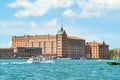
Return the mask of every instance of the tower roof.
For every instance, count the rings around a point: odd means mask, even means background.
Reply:
[[[65,32],[64,28],[63,30],[63,25],[60,26],[62,27],[58,30],[57,34],[64,34]]]

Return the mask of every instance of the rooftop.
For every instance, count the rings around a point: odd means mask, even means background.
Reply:
[[[72,39],[83,40],[84,40],[84,39],[74,36],[67,36],[67,38]]]
[[[93,41],[94,42],[86,42],[86,44],[92,44],[103,45],[103,44],[107,45],[104,41],[101,43]]]
[[[63,26],[62,24],[60,30],[58,30],[57,34],[64,34],[65,32],[64,28],[63,30]]]

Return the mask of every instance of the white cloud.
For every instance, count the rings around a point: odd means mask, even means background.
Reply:
[[[83,10],[82,11],[79,15],[81,16],[79,17],[99,17],[104,15],[108,13],[106,12],[109,11],[120,10],[120,0],[79,0],[78,3],[79,7]]]
[[[103,15],[103,13],[101,12],[92,12],[82,11],[79,16],[81,18],[86,18],[95,17],[99,17]]]
[[[50,31],[52,34],[53,29],[55,31],[56,28],[57,30],[57,26],[58,22],[57,19],[55,19],[42,23],[38,23],[33,21],[29,22],[25,22],[13,21],[0,21],[0,25],[1,27],[0,32],[1,34],[14,35],[18,35],[33,34],[38,34],[49,33],[46,31],[52,30]],[[55,28],[50,28],[53,27]]]
[[[16,0],[16,2],[9,4],[9,6],[14,8],[19,7],[26,7],[26,8],[31,6],[33,4],[28,1],[30,0]]]
[[[0,21],[0,27],[1,25],[0,33],[3,34],[10,34],[21,33],[25,31],[26,29],[27,31],[26,27],[27,27],[29,23],[22,22],[14,21]]]
[[[37,0],[33,2],[30,2],[30,0],[16,0],[16,2],[11,3],[7,6],[15,8],[20,8],[20,10],[15,13],[15,16],[20,17],[36,16],[41,16],[45,14],[50,10],[53,8],[65,8],[70,7],[73,3],[74,5],[74,0]]]
[[[34,28],[39,27],[39,25],[35,22],[30,22],[30,24],[29,22],[30,26]]]
[[[64,16],[72,18],[74,17],[78,17],[78,16],[83,18],[83,17],[87,18],[94,17],[98,17],[103,16],[107,14],[107,12],[112,11],[117,11],[115,10],[119,11],[120,9],[120,0],[36,0],[31,2],[30,0],[17,0],[14,2],[9,4],[8,6],[13,8],[17,8],[19,9],[15,14],[15,16],[20,17],[36,16],[41,16],[45,15],[48,11],[52,9],[65,8],[70,8],[66,10],[63,14]],[[76,11],[71,9],[70,9],[72,5],[77,5],[80,7],[77,9],[82,11],[80,12],[81,11],[77,12],[79,11],[74,12],[72,11]]]
[[[63,14],[64,16],[72,18],[76,17],[77,15],[75,12],[70,9],[67,9]]]
[[[56,27],[58,23],[57,20],[58,19],[54,19],[50,21],[45,23],[45,26],[54,27]]]

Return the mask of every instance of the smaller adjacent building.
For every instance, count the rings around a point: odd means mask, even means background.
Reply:
[[[108,57],[108,53],[109,47],[103,40],[103,43],[98,43],[94,41],[92,42],[87,42],[86,45],[85,49],[86,57],[89,58],[102,59],[107,59]]]
[[[14,54],[14,52],[12,48],[0,48],[0,58],[13,58]]]
[[[42,48],[28,47],[17,47],[17,52],[16,57],[20,57],[24,58],[27,57],[25,58],[29,57],[34,56],[42,55]]]

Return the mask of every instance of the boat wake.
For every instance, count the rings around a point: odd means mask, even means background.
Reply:
[[[56,63],[52,60],[48,60],[37,62],[29,61],[28,59],[27,63]]]
[[[98,60],[96,61],[105,61],[100,59]]]
[[[3,62],[1,63],[0,64],[0,65],[4,65],[13,64],[13,65],[16,64],[31,64],[27,62]]]
[[[0,65],[17,65],[22,64],[20,65],[25,64],[30,64],[35,63],[30,61],[26,61],[24,62],[1,62]],[[51,60],[47,60],[47,61],[36,62],[39,63],[47,63],[45,64],[51,63],[55,63],[55,62]]]
[[[46,60],[48,61],[41,61],[41,63],[55,63],[55,62],[51,60]]]
[[[33,57],[35,56],[30,57],[27,61],[29,63],[54,63],[53,58],[52,57],[44,58],[44,57],[40,55],[40,56]]]

